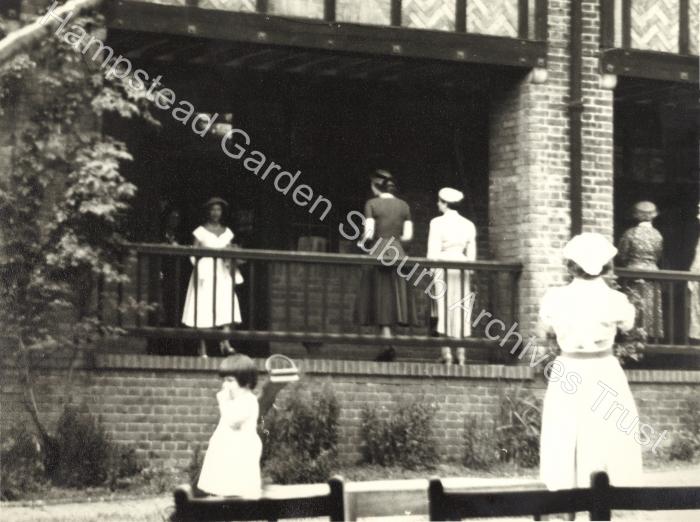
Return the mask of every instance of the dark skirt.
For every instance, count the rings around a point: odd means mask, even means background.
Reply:
[[[363,267],[362,275],[355,303],[354,316],[355,323],[364,326],[405,326],[418,324],[413,289],[404,278],[398,275],[395,267],[383,267]]]

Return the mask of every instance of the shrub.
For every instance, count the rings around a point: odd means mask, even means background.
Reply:
[[[84,407],[79,410],[71,406],[66,406],[58,422],[55,436],[58,447],[58,460],[56,469],[52,473],[51,480],[57,485],[69,487],[76,487],[97,486],[105,483],[109,476],[110,466],[114,453],[113,445],[100,421],[93,418]]]
[[[108,472],[108,484],[111,489],[121,489],[130,486],[134,481],[133,479],[141,474],[145,467],[143,460],[137,454],[134,448],[117,444],[112,444],[110,450],[110,458]]]
[[[499,424],[495,431],[497,447],[500,451],[501,461],[514,463],[525,468],[536,467],[539,463],[539,445],[541,422],[541,410],[540,403],[531,392],[525,391],[521,388],[517,388],[510,394],[506,393],[502,394],[499,420]]]
[[[363,462],[385,466],[399,465],[407,469],[433,469],[437,463],[438,459],[433,431],[434,405],[424,403],[418,400],[410,400],[398,404],[390,413],[388,418],[381,418],[375,407],[367,406],[362,411],[361,433]]]
[[[494,443],[495,440],[493,430],[480,425],[476,416],[470,416],[465,419],[464,436],[464,453],[463,464],[468,468],[475,470],[490,470],[498,461],[498,456],[499,452]]]
[[[35,435],[22,426],[16,426],[4,431],[2,441],[2,447],[0,455],[0,499],[5,500],[17,500],[31,493],[41,490],[46,482],[44,472],[43,460],[38,439]]]
[[[189,483],[194,487],[196,487],[202,467],[204,456],[202,451],[200,445],[196,445],[193,452],[188,466],[185,471],[186,471]]]
[[[669,460],[675,460],[689,462],[692,460],[695,455],[697,444],[696,438],[691,434],[687,432],[680,432],[675,434],[667,450]]]
[[[272,409],[265,419],[261,419],[260,430],[263,443],[263,462],[265,471],[274,481],[282,484],[320,482],[328,480],[337,458],[338,425],[339,407],[338,402],[331,388],[326,385],[320,393],[311,393],[302,385],[295,385],[280,408]]]

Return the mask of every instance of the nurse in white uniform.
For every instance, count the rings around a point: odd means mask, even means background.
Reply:
[[[573,281],[566,286],[550,288],[542,300],[540,314],[542,325],[555,334],[561,351],[556,370],[558,376],[563,372],[565,376],[554,378],[554,362],[544,401],[540,447],[540,477],[550,490],[589,486],[591,473],[598,471],[607,471],[613,486],[628,486],[638,484],[642,469],[642,441],[638,412],[625,375],[612,349],[617,330],[630,330],[634,324],[635,310],[625,295],[608,287],[603,276],[618,250],[600,234],[584,233],[572,238],[562,251]]]
[[[476,257],[476,229],[473,223],[459,214],[457,210],[463,199],[463,193],[453,188],[442,188],[438,194],[438,208],[442,215],[431,220],[428,239],[427,258],[433,260],[462,261],[474,261]],[[470,277],[468,271],[453,269],[444,270],[437,269],[434,276],[447,284],[446,291],[434,302],[438,319],[437,332],[452,338],[462,338],[471,336],[470,312],[468,306],[455,306],[470,294]],[[445,347],[442,356],[444,362],[452,362],[450,347]]]

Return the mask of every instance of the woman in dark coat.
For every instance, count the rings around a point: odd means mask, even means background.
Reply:
[[[406,280],[397,273],[397,266],[401,259],[406,255],[402,244],[411,240],[413,235],[413,227],[409,206],[405,201],[395,196],[396,185],[391,173],[379,169],[371,178],[371,187],[375,197],[368,200],[365,206],[365,228],[363,238],[364,250],[376,257],[390,244],[397,250],[389,247],[385,257],[393,257],[398,251],[399,257],[394,265],[368,267],[363,272],[355,308],[355,323],[365,326],[378,326],[383,337],[392,336],[391,327],[415,324],[415,308],[409,296],[409,288]]]

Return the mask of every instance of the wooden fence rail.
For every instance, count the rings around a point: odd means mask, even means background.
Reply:
[[[431,479],[429,486],[429,504],[430,520],[459,520],[468,518],[489,517],[533,516],[535,520],[539,520],[541,515],[588,511],[591,520],[610,520],[612,510],[683,510],[700,509],[700,487],[615,487],[610,485],[608,475],[603,472],[592,474],[590,488],[549,491],[540,487],[526,488],[475,490],[446,490],[439,478]]]

